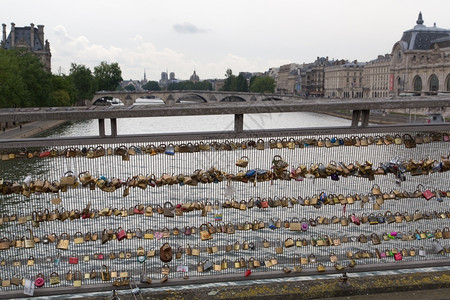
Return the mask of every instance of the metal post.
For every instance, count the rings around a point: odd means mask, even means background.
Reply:
[[[98,119],[99,129],[99,136],[101,137],[105,137],[105,120],[103,119]]]
[[[116,118],[112,118],[110,119],[111,123],[111,135],[112,137],[116,137],[117,135],[117,120]]]
[[[237,132],[241,132],[243,131],[244,115],[242,114],[235,114],[234,123],[234,131]]]
[[[352,119],[351,127],[354,128],[358,127],[359,119],[360,119],[361,111],[359,110],[353,110]]]

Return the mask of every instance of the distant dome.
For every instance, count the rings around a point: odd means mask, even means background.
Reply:
[[[195,69],[194,72],[191,76],[190,79],[190,81],[195,82],[199,82],[200,80],[198,74],[197,76]]]
[[[427,50],[434,47],[432,45],[438,40],[450,37],[450,29],[438,28],[434,23],[434,27],[428,27],[422,24],[425,22],[423,21],[421,12],[420,12],[415,26],[411,29],[404,32],[401,41],[404,42],[405,50]]]

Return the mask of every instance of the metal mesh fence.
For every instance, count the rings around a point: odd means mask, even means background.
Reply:
[[[291,272],[322,266],[344,270],[358,265],[425,260],[448,259],[449,197],[449,150],[447,133],[422,133],[412,132],[408,135],[376,132],[371,135],[329,137],[315,136],[252,140],[168,141],[164,144],[75,146],[68,148],[38,149],[11,149],[3,153],[1,162],[2,192],[0,250],[2,290],[22,289],[23,279],[44,277],[44,287],[51,287],[106,283],[121,285],[130,276],[156,280],[186,276],[190,277],[272,271]]]

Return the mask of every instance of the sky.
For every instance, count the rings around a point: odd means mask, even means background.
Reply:
[[[13,21],[18,28],[28,26],[32,23],[44,26],[45,39],[49,40],[52,56],[52,73],[69,75],[71,63],[88,67],[92,70],[103,61],[110,63],[117,62],[121,68],[123,80],[142,80],[145,71],[148,80],[160,80],[162,71],[174,72],[177,79],[186,80],[196,71],[201,80],[205,79],[224,78],[227,69],[231,69],[235,75],[241,72],[265,72],[270,68],[292,63],[311,63],[318,57],[364,61],[369,61],[392,51],[393,44],[400,40],[403,32],[413,28],[420,12],[423,16],[424,25],[450,29],[450,0],[308,0],[225,0],[172,0],[168,1],[138,0],[119,1],[115,0],[40,0],[1,0],[3,8],[0,12],[0,22],[7,24],[7,36]]]

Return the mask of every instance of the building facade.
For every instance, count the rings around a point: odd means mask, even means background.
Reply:
[[[26,49],[30,51],[40,58],[41,61],[45,70],[50,73],[51,71],[51,56],[50,45],[48,41],[44,39],[44,25],[37,25],[37,29],[33,23],[31,23],[30,26],[22,27],[16,27],[15,23],[11,23],[10,33],[7,37],[6,32],[6,24],[2,24],[3,28],[2,37],[1,47],[6,50],[18,48],[22,48]]]
[[[324,68],[324,96],[330,98],[363,98],[364,94],[363,75],[364,77],[364,66],[367,64],[355,61],[349,62],[346,60],[341,60],[334,62],[334,65]]]
[[[334,61],[329,61],[328,57],[317,57],[316,61],[312,63],[304,65],[301,71],[301,94],[307,96],[324,97],[325,93],[325,68],[334,65]]]
[[[301,69],[300,65],[293,63],[290,64],[282,65],[278,70],[276,78],[276,92],[285,94],[289,93],[291,94],[295,94],[299,88]]]
[[[391,57],[389,53],[385,55],[379,55],[378,58],[370,61],[364,66],[363,75],[364,84],[363,87],[363,97],[366,98],[390,97],[389,85],[390,71]]]
[[[389,86],[390,93],[393,95],[419,95],[436,94],[440,92],[450,92],[450,29],[445,29],[434,26],[430,27],[425,26],[421,12],[415,26],[411,29],[404,32],[401,40],[394,44],[391,55]]]

